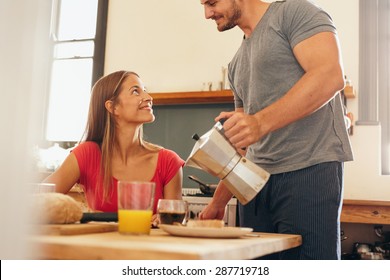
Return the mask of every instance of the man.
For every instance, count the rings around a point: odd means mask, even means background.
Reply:
[[[261,192],[248,204],[239,206],[239,214],[240,226],[252,227],[256,231],[301,234],[303,242],[301,247],[281,253],[278,257],[285,259],[340,259],[340,217],[343,189],[343,162],[352,160],[353,157],[344,120],[341,100],[338,92],[344,88],[344,77],[339,46],[335,28],[330,16],[313,3],[305,0],[291,0],[268,3],[257,0],[200,0],[204,7],[206,19],[215,20],[218,31],[225,31],[237,26],[244,32],[244,38],[241,46],[229,65],[229,81],[234,94],[235,112],[223,112],[215,119],[228,118],[224,125],[225,135],[237,149],[246,152],[246,157],[272,174],[268,182]],[[221,182],[211,202],[200,215],[202,219],[222,218],[225,205],[232,195]]]

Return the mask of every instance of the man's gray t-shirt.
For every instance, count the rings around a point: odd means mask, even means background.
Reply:
[[[249,38],[243,40],[242,44],[229,65],[229,79],[235,98],[235,105],[237,109],[243,107],[245,113],[254,114],[281,98],[303,75],[304,71],[299,64],[293,54],[293,48],[300,42],[320,32],[337,32],[329,15],[311,2],[304,0],[289,0],[271,3],[268,9]],[[269,134],[248,148],[246,157],[273,174],[292,171],[324,162],[335,161],[345,162],[353,159],[352,151],[345,125],[342,102],[339,93],[332,100],[311,115]]]

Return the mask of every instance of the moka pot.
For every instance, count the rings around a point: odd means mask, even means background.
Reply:
[[[185,165],[203,170],[210,174],[219,178],[226,186],[233,195],[244,205],[253,199],[261,190],[269,179],[270,174],[266,171],[237,152],[236,150],[225,136],[223,132],[223,127],[221,122],[217,122],[210,130],[200,137],[196,133],[193,137],[196,142],[189,157],[188,158]]]

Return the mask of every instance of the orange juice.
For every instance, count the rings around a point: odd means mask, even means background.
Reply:
[[[129,234],[149,234],[150,232],[151,224],[152,210],[136,210],[118,209],[118,229],[120,233]]]

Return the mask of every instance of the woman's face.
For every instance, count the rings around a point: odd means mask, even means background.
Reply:
[[[123,121],[127,123],[134,123],[136,124],[153,122],[155,118],[153,114],[152,103],[152,98],[146,91],[145,87],[139,77],[133,74],[131,74],[125,78],[121,84],[120,91],[117,102],[114,108],[114,114],[117,121]]]

